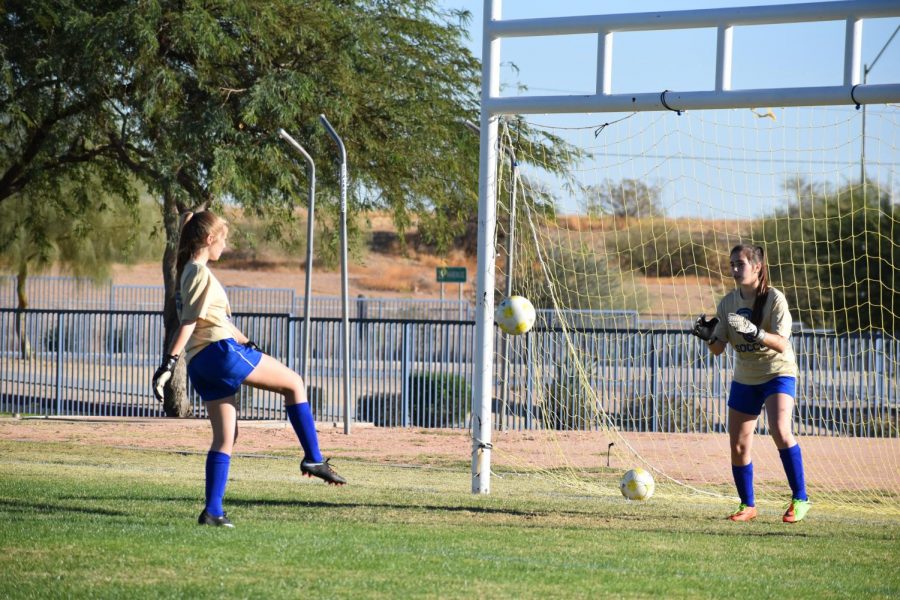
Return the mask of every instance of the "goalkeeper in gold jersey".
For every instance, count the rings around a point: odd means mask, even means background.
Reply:
[[[783,464],[792,493],[792,498],[782,521],[792,523],[801,521],[809,511],[810,503],[806,491],[801,451],[792,433],[792,416],[796,391],[797,364],[790,341],[792,320],[784,294],[769,286],[767,265],[764,250],[761,246],[739,245],[730,250],[730,268],[737,287],[719,302],[716,316],[708,320],[704,314],[698,318],[692,333],[705,341],[713,355],[720,355],[730,343],[735,351],[735,369],[728,402],[728,425],[733,475],[741,503],[737,511],[728,517],[733,521],[750,521],[757,517],[753,488],[753,467],[751,453],[754,431],[763,406],[767,412],[769,427]]]
[[[263,352],[232,324],[230,305],[225,290],[208,268],[208,262],[219,260],[226,246],[228,227],[226,221],[208,211],[184,214],[176,265],[180,283],[177,297],[180,325],[153,379],[153,393],[160,401],[181,354],[185,356],[189,378],[195,391],[203,401],[211,424],[213,437],[206,461],[206,504],[198,519],[200,525],[233,527],[222,506],[229,473],[232,453],[238,432],[239,389],[243,385],[276,392],[284,397],[285,410],[304,453],[300,466],[301,473],[337,485],[347,483],[321,455],[313,414],[306,397],[306,386],[301,377],[279,361]]]

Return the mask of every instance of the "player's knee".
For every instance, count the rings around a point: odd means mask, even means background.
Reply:
[[[733,457],[744,457],[748,455],[750,451],[750,444],[740,440],[738,440],[731,443],[731,450]]]
[[[785,448],[794,445],[794,438],[790,428],[780,428],[776,427],[772,429],[771,434],[774,442],[778,448]]]
[[[286,404],[291,405],[306,402],[306,391],[302,381],[299,377],[294,381],[292,381],[291,385],[285,387],[282,393],[285,399]]]

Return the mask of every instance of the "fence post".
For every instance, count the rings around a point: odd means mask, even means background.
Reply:
[[[889,429],[884,429],[884,427],[889,421],[889,416],[885,409],[887,404],[883,395],[884,367],[884,357],[883,336],[879,333],[874,334],[874,390],[873,407],[878,415],[875,428],[877,437],[880,429],[884,437],[890,437]]]
[[[56,377],[56,392],[55,397],[56,409],[56,415],[61,415],[62,393],[63,361],[63,355],[64,331],[62,322],[63,316],[63,312],[58,312],[56,320],[57,330],[57,354]]]
[[[410,383],[411,351],[412,345],[411,341],[412,331],[412,325],[408,322],[403,324],[403,332],[401,346],[401,354],[402,358],[401,363],[401,425],[404,427],[410,427],[410,391],[409,387]]]
[[[526,357],[525,359],[527,372],[526,377],[526,397],[527,401],[525,419],[526,420],[525,427],[530,432],[533,428],[533,416],[535,408],[534,401],[534,367],[532,338],[538,334],[536,332],[525,336],[524,342]]]
[[[651,333],[649,336],[650,341],[649,348],[649,361],[651,376],[650,390],[651,400],[649,404],[652,415],[652,432],[659,432],[658,412],[657,402],[659,398],[658,382],[658,369],[655,334]]]

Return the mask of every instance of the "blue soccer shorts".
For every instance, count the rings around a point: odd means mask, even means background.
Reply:
[[[796,378],[791,376],[779,376],[762,384],[750,385],[732,381],[729,398],[727,406],[742,413],[759,416],[765,401],[768,397],[778,393],[786,394],[794,398],[796,397]]]
[[[230,338],[211,343],[192,358],[187,367],[188,374],[192,385],[203,401],[219,400],[236,394],[245,379],[258,365],[263,355],[259,350],[249,348]]]

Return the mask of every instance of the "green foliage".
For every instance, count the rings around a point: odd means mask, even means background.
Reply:
[[[626,281],[617,265],[611,262],[609,253],[597,253],[594,248],[582,243],[572,246],[565,240],[558,244],[546,244],[540,261],[536,254],[523,256],[519,263],[519,274],[516,278],[521,289],[527,290],[527,295],[536,309],[549,308],[595,310],[641,310],[643,302],[630,283]]]
[[[477,254],[478,134],[471,130],[458,141],[457,153],[475,158],[474,162],[452,162],[442,158],[436,165],[445,187],[441,192],[441,201],[424,206],[424,210],[418,212],[418,229],[424,241],[441,253],[452,246],[464,249],[470,255]],[[499,154],[498,188],[501,199],[497,207],[497,217],[504,223],[508,222],[510,206],[508,195],[512,185],[512,166],[509,151],[513,151],[519,164],[537,164],[535,157],[540,157],[539,167],[544,172],[559,178],[564,189],[572,190],[578,185],[573,177],[571,167],[588,156],[586,152],[547,131],[532,126],[520,118],[506,117],[501,119],[499,130],[503,152]],[[527,177],[519,171],[517,203],[527,202],[532,212],[547,216],[555,215],[555,199],[553,193],[542,181]],[[527,227],[526,214],[521,204],[517,210],[519,231]],[[529,194],[521,194],[522,187],[529,189]],[[501,226],[500,235],[504,233]]]
[[[656,217],[663,216],[665,212],[660,202],[661,186],[650,184],[640,180],[627,178],[617,182],[608,179],[597,185],[591,185],[584,188],[582,204],[586,214],[595,217],[610,215],[623,219]]]
[[[739,236],[718,231],[711,227],[698,231],[695,227],[689,228],[677,220],[669,219],[650,219],[641,221],[634,221],[625,229],[610,234],[607,238],[607,251],[618,258],[622,269],[628,271],[638,271],[649,277],[673,277],[687,275],[718,277],[729,272],[727,249],[741,241]]]
[[[882,331],[895,336],[900,330],[900,287],[900,246],[897,242],[900,225],[900,205],[892,200],[888,190],[871,181],[848,184],[839,188],[824,184],[797,179],[786,182],[785,187],[794,197],[786,208],[759,222],[753,232],[753,238],[762,241],[767,249],[771,280],[785,292],[793,313],[807,326],[831,329],[839,333],[862,331]]]
[[[117,195],[101,195],[93,198],[94,205],[90,209],[87,202],[76,197],[84,187],[65,185],[56,201],[33,193],[34,188],[18,193],[0,204],[0,266],[16,273],[23,278],[30,274],[43,272],[54,266],[79,277],[88,277],[97,282],[108,279],[112,263],[129,263],[159,256],[163,242],[158,233],[159,216],[158,205],[148,199],[136,203]]]
[[[600,416],[594,407],[593,392],[583,381],[579,373],[574,368],[566,366],[559,366],[555,376],[547,389],[543,407],[545,425],[552,429],[563,430],[588,430],[600,423]]]
[[[323,112],[343,137],[349,155],[351,234],[357,212],[371,208],[388,209],[402,235],[418,214],[429,239],[442,251],[466,233],[467,221],[476,208],[478,140],[462,123],[478,119],[479,63],[461,42],[468,29],[469,13],[440,8],[436,0],[419,0],[397,3],[374,0],[257,3],[246,0],[191,6],[171,0],[146,3],[111,0],[90,3],[89,8],[41,0],[9,3],[2,25],[2,119],[13,125],[3,139],[0,200],[18,192],[40,175],[52,183],[72,165],[101,169],[100,182],[110,186],[121,181],[121,172],[133,172],[167,200],[166,214],[227,199],[259,211],[289,214],[294,206],[305,203],[306,176],[295,155],[275,134],[281,126],[291,131],[316,160],[320,215],[328,233],[336,231],[339,196],[335,146],[318,121]],[[569,155],[557,152],[562,140],[546,135],[522,133],[550,165],[567,163]],[[168,222],[171,243],[178,235]],[[333,247],[331,234],[321,240]]]
[[[443,423],[461,424],[465,423],[472,401],[472,390],[465,377],[451,373],[435,372],[422,372],[413,374],[409,378],[410,405],[412,425],[421,427],[438,426]]]
[[[443,424],[462,425],[466,423],[472,400],[472,389],[465,377],[451,373],[433,372],[413,373],[407,380],[409,395],[409,424],[414,427],[438,427]],[[384,393],[359,397],[356,402],[356,418],[361,421],[373,423],[378,426],[404,426],[404,415],[403,396],[399,393]]]
[[[61,3],[48,1],[11,0],[3,3],[5,10],[0,23],[0,189],[0,203],[19,193],[46,203],[61,203],[66,211],[81,210],[96,204],[98,195],[132,197],[128,167],[120,162],[111,150],[110,137],[128,125],[119,101],[128,93],[126,71],[128,58],[114,41],[127,8],[124,2]]]

